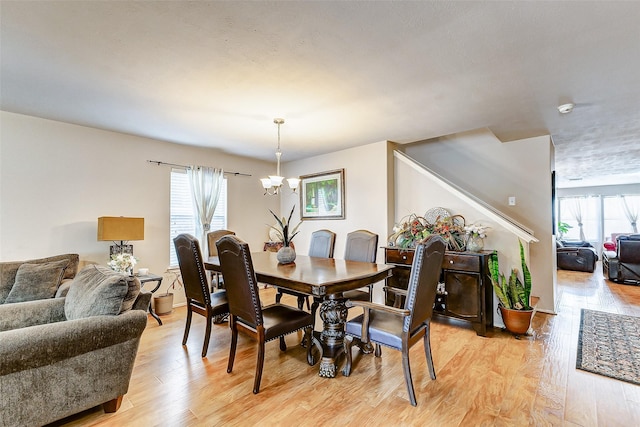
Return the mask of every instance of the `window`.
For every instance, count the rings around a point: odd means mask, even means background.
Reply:
[[[186,171],[181,169],[173,169],[171,173],[170,216],[170,259],[169,263],[170,267],[178,267],[178,262],[173,242],[173,238],[182,233],[188,233],[196,236],[196,228],[195,217],[193,211],[188,179]],[[221,192],[211,225],[211,230],[223,229],[227,229],[227,179],[224,177]],[[206,242],[200,242],[201,249],[206,255],[207,247]]]
[[[572,228],[562,238],[569,240],[580,240],[579,228],[576,220],[577,206],[582,215],[583,229],[586,240],[600,248],[603,241],[610,240],[612,233],[630,233],[634,231],[630,220],[627,216],[627,211],[624,206],[620,195],[598,195],[596,196],[578,196],[562,197],[558,199],[558,221],[568,223]],[[636,214],[640,208],[640,194],[623,195],[627,207],[632,216]]]
[[[607,238],[611,238],[612,233],[629,233],[633,232],[633,228],[625,212],[623,204],[622,198],[618,196],[607,196],[603,198],[604,233],[605,240]],[[640,206],[640,196],[634,195],[629,196],[625,196],[626,204],[631,207]]]
[[[581,214],[584,235],[586,240],[595,243],[599,242],[600,206],[599,197],[564,197],[559,199],[559,221],[569,224],[572,228],[562,237],[567,240],[580,240],[580,228],[575,214]]]

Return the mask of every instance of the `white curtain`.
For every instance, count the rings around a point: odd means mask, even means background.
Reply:
[[[633,233],[638,233],[637,226],[638,214],[640,210],[637,201],[632,199],[630,200],[623,195],[620,196],[621,199],[623,210],[633,229]]]
[[[569,206],[570,211],[577,223],[579,227],[580,239],[582,241],[586,241],[586,240],[583,228],[583,211],[585,199],[581,198],[576,198]]]
[[[210,226],[219,198],[222,186],[224,173],[222,169],[212,168],[200,166],[192,166],[187,170],[196,222],[196,231],[200,244],[201,250],[206,247],[207,241],[207,234],[210,230]]]

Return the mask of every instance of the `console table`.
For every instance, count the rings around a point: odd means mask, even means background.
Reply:
[[[443,259],[441,281],[444,285],[444,292],[437,295],[434,310],[434,317],[444,317],[464,320],[470,323],[478,335],[485,336],[488,329],[493,328],[493,295],[488,266],[488,260],[492,251],[472,252],[460,252],[446,251]],[[386,279],[387,286],[403,289],[407,289],[410,272],[414,254],[414,249],[402,249],[394,247],[385,247],[385,263],[394,266],[393,275]],[[401,301],[395,301],[392,293],[387,293],[384,300],[387,305],[400,305]]]

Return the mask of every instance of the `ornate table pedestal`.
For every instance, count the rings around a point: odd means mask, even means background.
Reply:
[[[320,307],[320,317],[323,322],[323,329],[320,335],[320,340],[322,347],[322,357],[320,361],[319,375],[323,377],[332,378],[336,376],[337,365],[338,359],[344,350],[343,346],[348,309],[345,305],[345,299],[340,296],[333,294],[324,299]]]

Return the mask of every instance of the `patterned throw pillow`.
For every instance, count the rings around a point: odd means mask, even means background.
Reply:
[[[18,268],[14,284],[4,303],[13,303],[43,299],[53,298],[62,280],[65,270],[69,264],[69,260],[54,261],[56,262],[34,264],[24,263]]]

